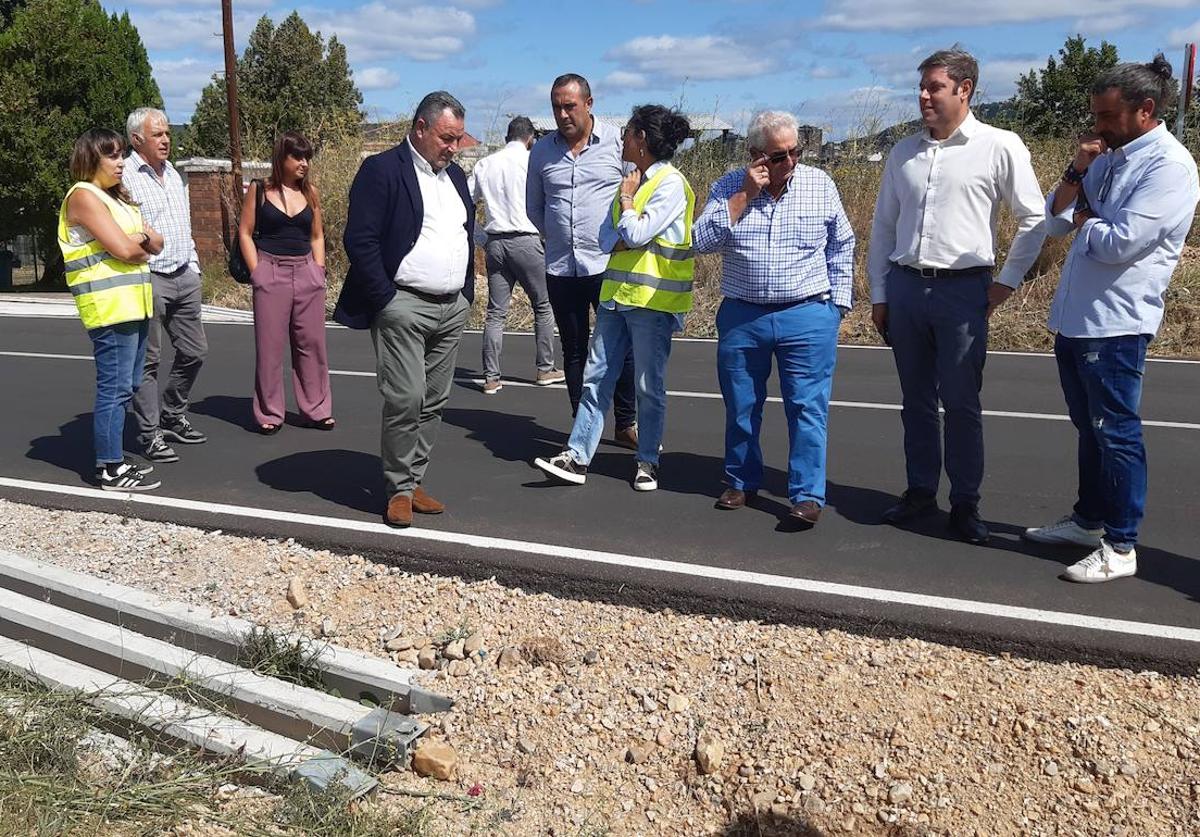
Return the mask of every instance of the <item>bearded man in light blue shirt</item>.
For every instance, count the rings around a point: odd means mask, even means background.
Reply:
[[[1072,514],[1045,526],[1025,530],[1025,537],[1036,542],[1085,546],[1093,551],[1066,570],[1065,579],[1079,582],[1104,582],[1136,573],[1136,542],[1146,500],[1147,470],[1139,409],[1147,346],[1162,322],[1165,293],[1192,224],[1200,193],[1196,162],[1161,122],[1161,114],[1170,109],[1177,92],[1170,65],[1160,53],[1150,64],[1121,64],[1099,75],[1090,92],[1095,131],[1080,138],[1077,153],[1047,203],[1047,229],[1052,236],[1077,232],[1064,265],[1048,323],[1056,334],[1055,353],[1070,417],[1079,434],[1078,458],[1079,476],[1078,498]]]

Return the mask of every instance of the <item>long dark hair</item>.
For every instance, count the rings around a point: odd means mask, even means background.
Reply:
[[[634,107],[627,125],[644,133],[649,153],[657,160],[671,160],[680,144],[690,136],[691,129],[688,120],[678,111],[659,105],[648,104]]]
[[[115,154],[124,153],[126,147],[124,137],[117,132],[106,128],[92,128],[80,136],[75,142],[69,162],[69,171],[72,179],[77,182],[90,182],[100,167],[102,158]],[[106,190],[110,196],[127,204],[134,204],[123,183],[119,180],[115,185]]]
[[[295,131],[288,131],[279,137],[274,146],[272,157],[272,173],[266,184],[266,188],[281,188],[284,175],[284,162],[288,156],[311,161],[313,154],[313,145],[302,133]],[[316,209],[317,203],[316,194],[309,179],[312,166],[300,181],[299,188],[308,203]]]

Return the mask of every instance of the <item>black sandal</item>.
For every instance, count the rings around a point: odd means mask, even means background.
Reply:
[[[263,435],[272,435],[278,432],[281,428],[281,424],[273,424],[265,423],[256,426],[257,432]]]
[[[322,420],[306,420],[303,426],[307,428],[327,431],[332,431],[337,423],[333,417],[328,417]]]

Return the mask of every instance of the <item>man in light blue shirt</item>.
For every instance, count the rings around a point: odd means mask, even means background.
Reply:
[[[587,79],[575,74],[564,74],[553,81],[551,103],[558,130],[541,138],[531,149],[526,184],[526,214],[545,238],[547,287],[563,353],[563,368],[573,416],[577,413],[583,387],[583,374],[590,335],[590,312],[598,307],[600,290],[609,255],[600,248],[598,237],[605,217],[609,214],[623,175],[621,131],[596,119],[591,112],[593,101]],[[618,445],[637,450],[637,435],[632,353],[627,356],[614,396],[615,440]]]
[[[1135,545],[1146,499],[1147,469],[1139,409],[1147,346],[1161,324],[1166,289],[1179,259],[1200,197],[1196,162],[1159,119],[1171,106],[1176,93],[1170,64],[1159,53],[1150,64],[1122,64],[1102,73],[1090,90],[1095,133],[1081,137],[1076,155],[1047,201],[1047,229],[1052,236],[1077,232],[1065,262],[1048,321],[1056,336],[1055,353],[1070,417],[1079,433],[1078,459],[1079,475],[1078,498],[1072,514],[1045,526],[1025,530],[1025,537],[1036,542],[1085,546],[1093,551],[1066,570],[1065,579],[1081,582],[1104,582],[1136,573]]]

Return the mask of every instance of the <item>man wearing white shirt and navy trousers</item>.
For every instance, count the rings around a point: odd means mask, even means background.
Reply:
[[[526,184],[530,152],[535,134],[531,119],[517,115],[508,124],[505,147],[476,163],[469,180],[472,199],[484,203],[486,242],[484,246],[489,287],[489,295],[483,335],[482,356],[485,379],[483,393],[496,394],[502,387],[500,363],[504,325],[514,286],[519,283],[525,292],[533,309],[536,372],[535,384],[544,386],[565,381],[565,375],[554,367],[554,318],[546,286],[544,250],[539,232],[526,213]]]
[[[1073,513],[1052,524],[1026,530],[1025,538],[1042,543],[1079,545],[1091,549],[1090,554],[1066,570],[1065,579],[1080,582],[1102,582],[1132,575],[1137,571],[1135,545],[1147,495],[1147,466],[1139,410],[1147,346],[1162,322],[1165,292],[1177,265],[1200,198],[1196,161],[1168,131],[1159,116],[1170,109],[1177,92],[1170,65],[1160,53],[1150,64],[1121,64],[1100,74],[1090,91],[1095,133],[1080,137],[1077,153],[1047,203],[1048,231],[1053,235],[1075,234],[1049,315],[1062,387],[1071,419],[1078,432],[1078,494]]]
[[[458,348],[473,297],[473,253],[474,211],[463,170],[452,161],[465,134],[463,105],[448,92],[429,93],[418,106],[406,142],[363,161],[351,187],[347,221],[343,239],[350,266],[333,318],[349,328],[370,329],[377,359],[377,381],[382,397],[381,459],[388,497],[384,521],[395,528],[411,526],[413,513],[438,514],[446,508],[421,487],[444,409],[450,395]]]
[[[899,502],[884,513],[884,521],[898,524],[934,512],[943,459],[938,400],[945,410],[945,468],[950,481],[950,529],[968,543],[985,543],[990,533],[977,512],[985,463],[980,394],[986,353],[988,317],[1016,288],[1037,257],[1044,239],[1044,201],[1025,146],[1015,134],[980,123],[969,111],[979,67],[971,55],[957,48],[936,52],[920,64],[920,110],[926,129],[899,142],[888,157],[874,216],[868,263],[875,327],[892,348],[902,390],[907,487]],[[1003,268],[994,283],[996,219],[1002,202],[1010,207],[1018,228]]]

